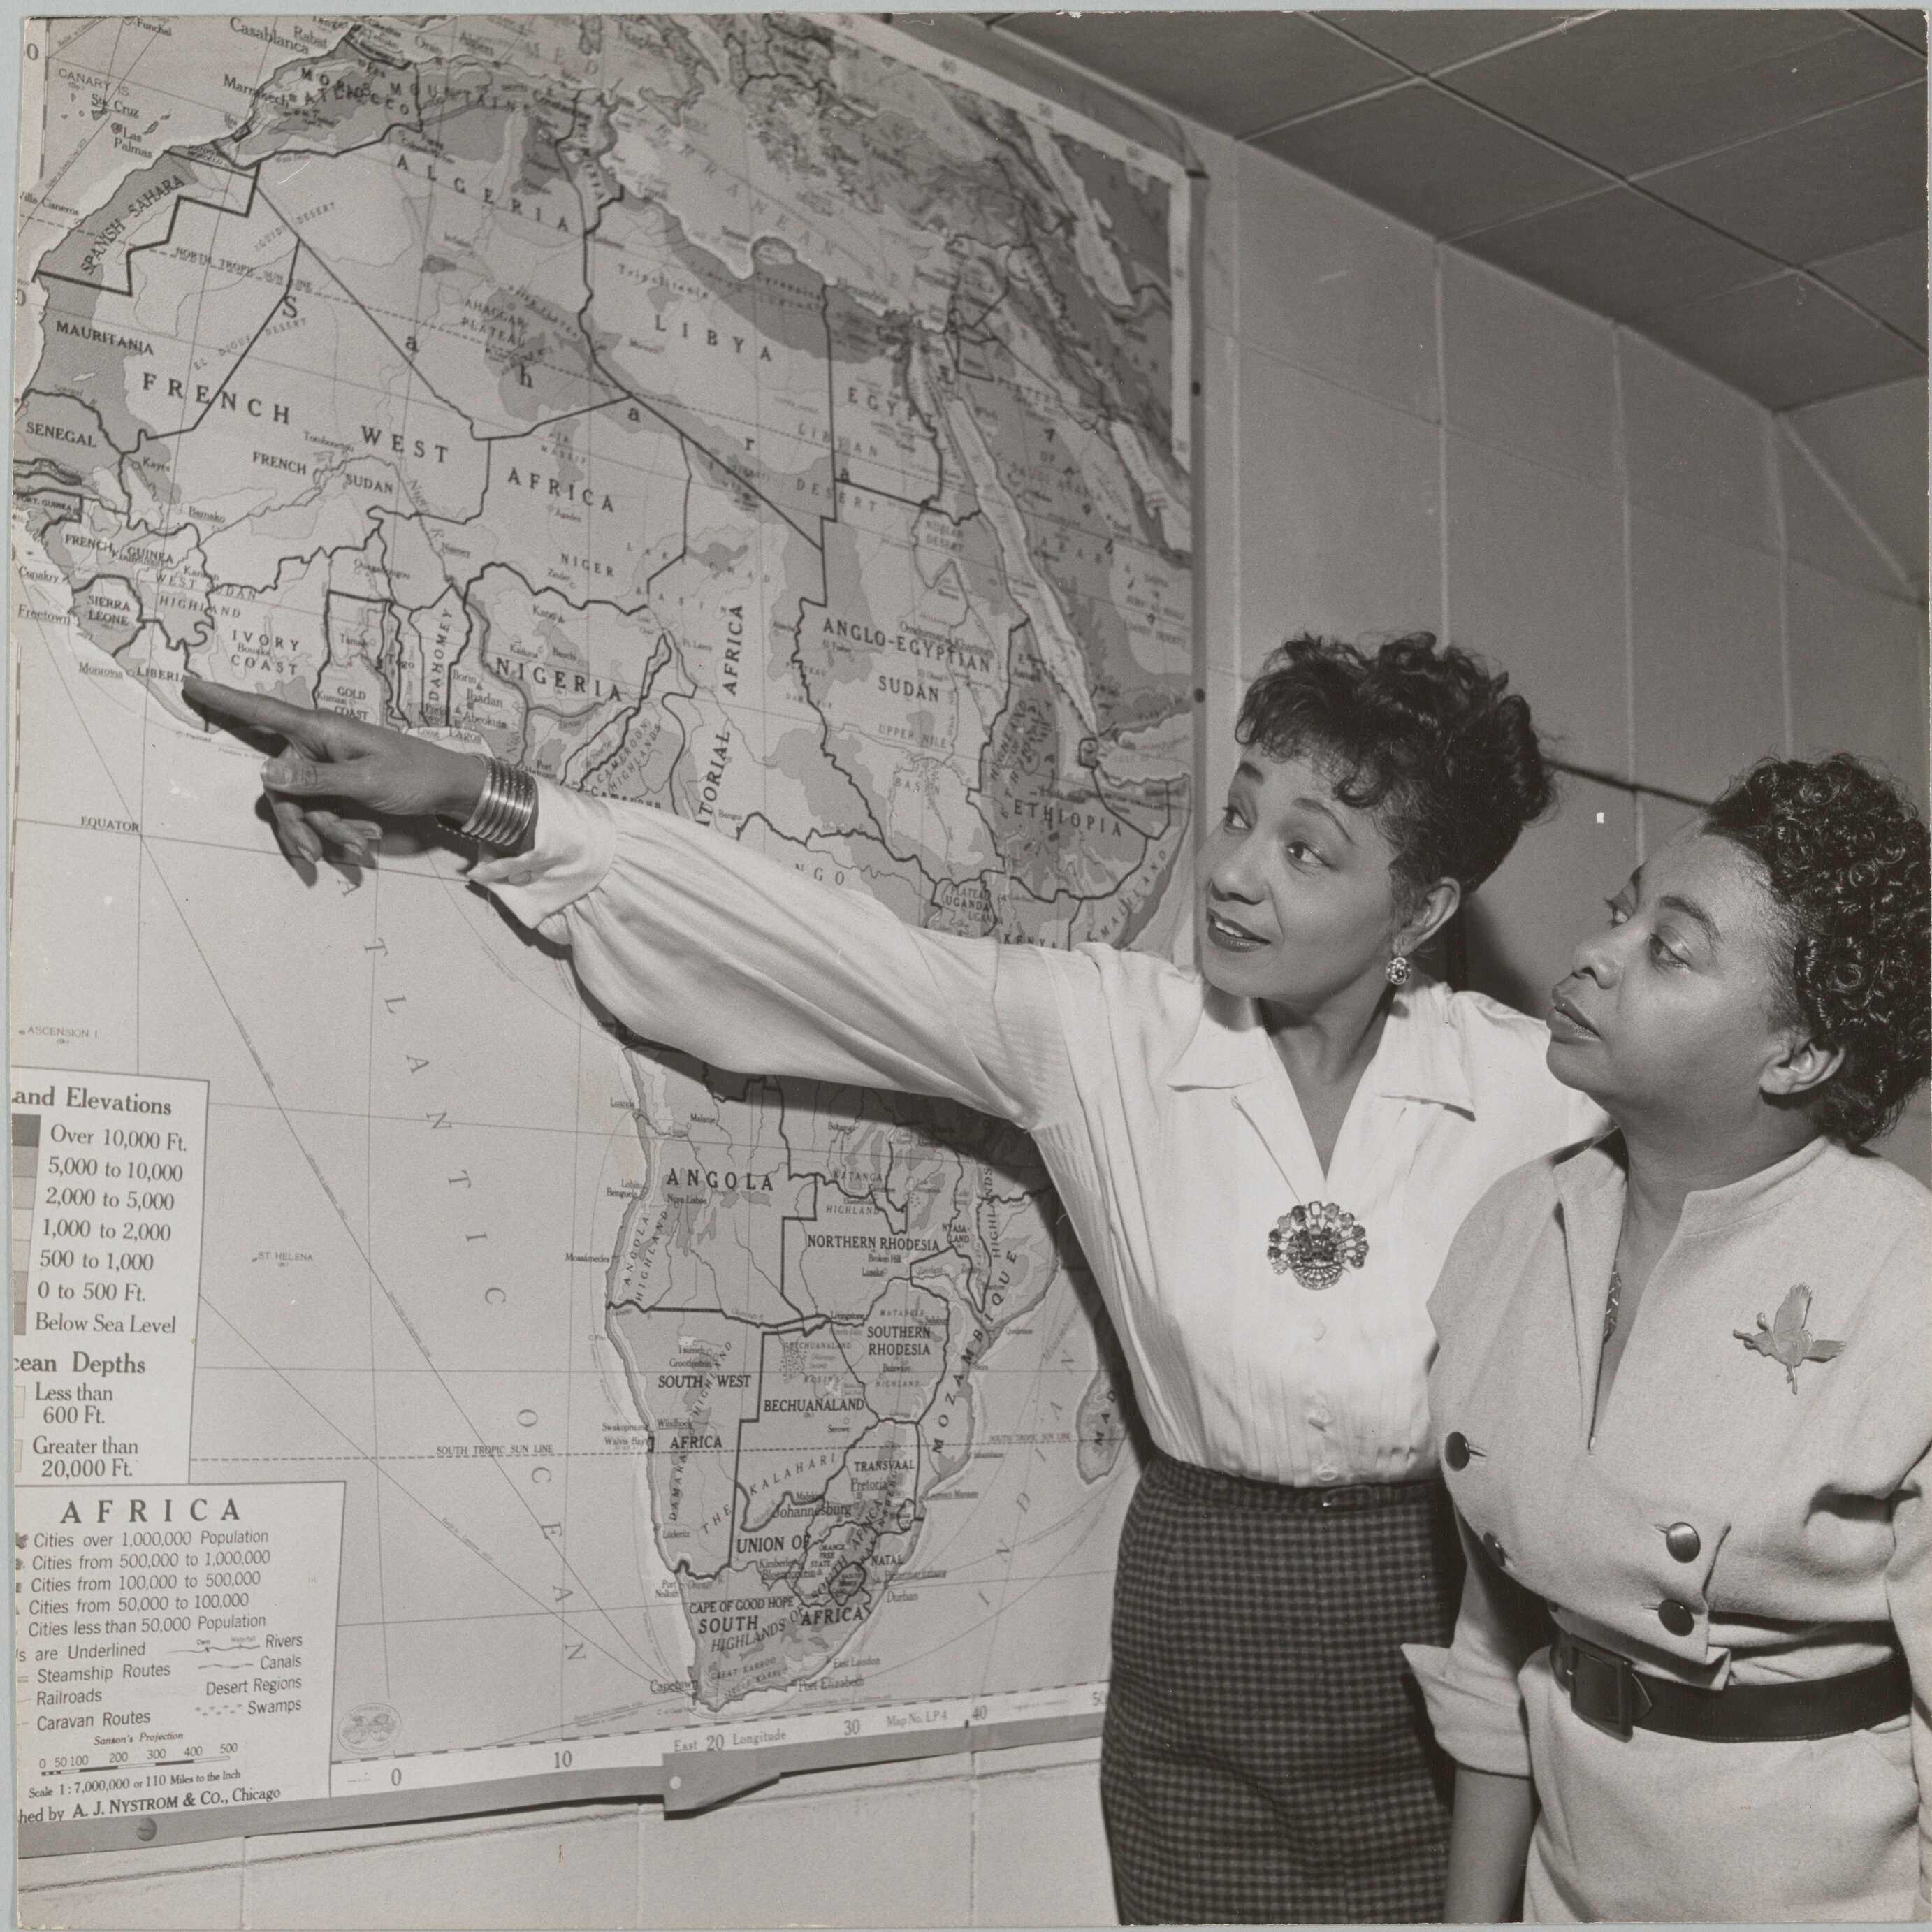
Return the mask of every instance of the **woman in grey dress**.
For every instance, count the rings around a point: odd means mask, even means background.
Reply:
[[[1932,1834],[1932,1194],[1868,1148],[1927,1076],[1931,1016],[1927,829],[1895,790],[1843,757],[1766,764],[1739,781],[1626,882],[1555,993],[1551,1068],[1604,1106],[1618,1132],[1568,1157],[1544,1157],[1498,1184],[1458,1236],[1430,1306],[1442,1341],[1430,1385],[1438,1439],[1471,1557],[1454,1642],[1412,1652],[1439,1736],[1460,1765],[1447,1916],[1464,1918],[1526,1918],[1798,1922],[1925,1917]]]

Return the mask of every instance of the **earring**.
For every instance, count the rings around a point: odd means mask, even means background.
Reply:
[[[1398,953],[1390,958],[1386,968],[1386,976],[1390,986],[1398,988],[1406,986],[1411,976],[1412,969],[1410,961],[1406,954]]]

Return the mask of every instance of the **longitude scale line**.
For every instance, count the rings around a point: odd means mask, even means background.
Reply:
[[[574,1450],[574,1375],[571,1372],[578,1344],[576,1273],[578,1264],[572,1263],[568,1298],[569,1312],[565,1324],[563,1360],[566,1417],[563,1432],[559,1535],[560,1576],[568,1565],[571,1516],[570,1480]],[[579,1226],[583,1148],[580,1135],[572,1135],[572,1252],[591,1252]],[[559,1730],[566,1726],[571,1625],[560,1621],[556,1706]],[[584,1099],[585,1064],[584,1033],[580,1028],[574,1038],[573,1094],[575,1115],[580,1121]],[[598,98],[608,101],[608,94],[604,86],[608,62],[608,34],[599,34],[597,69]],[[594,416],[586,416],[584,424],[586,480],[594,475],[592,460],[597,426]],[[586,603],[583,620],[585,662],[593,664],[592,625],[586,581]],[[573,92],[571,122],[566,140],[578,135],[583,92]],[[584,197],[580,186],[576,190],[580,220],[586,231],[599,211],[594,206],[587,217],[584,214]],[[592,295],[589,280],[589,249],[585,248],[586,311]],[[593,393],[592,377],[587,362],[584,377],[586,397]],[[605,1292],[601,1284],[596,1291],[601,1306]],[[608,1142],[599,1174],[610,1160]]]
[[[739,1424],[734,1432],[724,1562],[728,1568],[736,1568],[740,1534],[748,1533],[753,1503],[743,1465],[746,1423],[741,1404]],[[760,1324],[730,1330],[736,1366],[752,1373],[754,1398],[750,1426],[763,1424],[766,1330]],[[756,715],[760,717],[759,771],[760,805],[769,824],[770,734],[764,686],[769,653],[761,647]],[[759,636],[770,638],[768,519],[759,515],[754,523]],[[754,211],[758,191],[750,176],[752,143],[741,132],[739,142],[740,170],[736,176],[745,196],[743,209],[747,232],[757,232]],[[751,440],[757,446],[750,467],[762,469],[766,457],[763,426],[763,383],[754,380],[751,398]],[[754,1258],[748,1220],[746,1240],[741,1251],[742,1306],[749,1310],[759,1306],[757,1286],[753,1281]],[[758,284],[760,271],[754,255],[747,292],[754,332],[760,320]],[[790,1172],[791,1152],[781,1097],[778,1139]],[[787,1301],[783,1277],[784,1243],[782,1223],[778,1246],[778,1298]],[[747,1106],[746,1125],[748,1167],[754,1134],[753,1106]],[[815,556],[824,583],[825,560],[822,521]],[[799,1597],[796,1575],[785,1581],[794,1599]],[[806,1564],[802,1558],[796,1575],[802,1575]],[[729,1117],[721,1110],[721,1123]],[[694,1623],[694,1646],[698,1642]]]
[[[142,1070],[142,1023],[143,1009],[142,964],[142,875],[151,863],[144,843],[137,846],[134,914],[134,1071],[138,1076]],[[142,808],[136,819],[137,824],[146,822],[146,769],[148,742],[148,722],[144,716],[141,725],[139,758],[135,783],[137,799]],[[202,272],[201,292],[205,301],[214,250],[212,247]],[[201,303],[196,302],[196,334],[198,338]],[[121,33],[117,26],[113,53],[118,55]],[[194,355],[194,342],[191,340],[188,348],[190,370]],[[151,50],[160,35],[157,33],[142,55]],[[130,66],[130,75],[142,56],[136,55]]]
[[[372,1461],[380,1460],[380,1384],[377,1373],[376,1287],[374,1262],[376,1223],[374,1182],[375,1121],[374,1054],[378,1000],[377,984],[382,954],[372,945],[367,952],[369,974],[363,1116],[364,1148],[364,1227],[368,1252],[365,1279],[369,1353],[369,1406]],[[378,1616],[381,1624],[384,1696],[392,1702],[382,1485],[374,1484],[376,1574]],[[374,939],[380,939],[380,868],[373,866],[364,869],[371,894],[369,929]]]
[[[370,983],[364,1100],[364,1212],[368,1266],[367,1270],[369,1334],[370,1436],[372,1458],[380,1463],[381,1400],[377,1360],[375,1251],[376,1223],[374,1182],[374,1106],[377,987],[384,952],[372,947],[369,953]],[[375,1485],[375,1550],[378,1610],[381,1625],[384,1694],[390,1697],[392,1676],[391,1636],[387,1616],[386,1559],[381,1484]],[[373,939],[380,941],[380,867],[364,869],[371,884],[370,929]],[[326,665],[333,660],[333,639],[329,634],[329,599],[325,586],[322,623]],[[405,388],[403,405],[405,434],[414,378],[414,365],[405,358]],[[423,276],[419,265],[412,320],[419,316]],[[420,124],[421,104],[419,86],[411,85]],[[428,193],[432,205],[436,189],[433,172]],[[384,542],[386,576],[388,544],[386,532]]]

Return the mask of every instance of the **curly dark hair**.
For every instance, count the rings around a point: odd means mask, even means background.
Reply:
[[[1341,641],[1304,634],[1291,640],[1270,656],[1246,694],[1236,726],[1237,740],[1279,760],[1300,754],[1316,761],[1344,802],[1370,812],[1394,849],[1397,881],[1412,897],[1440,878],[1454,878],[1468,894],[1502,864],[1522,830],[1551,808],[1556,790],[1526,700],[1508,692],[1508,674],[1490,673],[1478,659],[1424,632],[1396,638],[1370,653]]]
[[[1780,915],[1784,989],[1772,1024],[1803,1027],[1816,1043],[1844,1049],[1840,1070],[1804,1102],[1820,1131],[1856,1146],[1884,1133],[1932,1067],[1932,870],[1926,824],[1897,786],[1850,755],[1840,752],[1816,762],[1766,758],[1732,783],[1704,817],[1706,830],[1740,846],[1756,861]]]

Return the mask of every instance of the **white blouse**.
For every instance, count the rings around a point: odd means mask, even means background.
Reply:
[[[631,1030],[729,1070],[940,1095],[1018,1124],[1035,1138],[1130,1361],[1140,1410],[1160,1449],[1191,1464],[1297,1486],[1405,1480],[1435,1468],[1425,1386],[1433,1339],[1425,1303],[1458,1225],[1495,1180],[1528,1160],[1603,1132],[1603,1116],[1546,1071],[1544,1026],[1484,997],[1418,980],[1397,996],[1323,1174],[1289,1078],[1254,1006],[1159,958],[1092,944],[1067,952],[916,930],[860,892],[818,884],[711,830],[646,806],[586,796],[543,782],[535,848],[472,872],[515,918],[569,946],[584,987]],[[1297,1202],[1334,1202],[1366,1229],[1366,1257],[1325,1290],[1310,1288],[1270,1263],[1270,1231]]]

